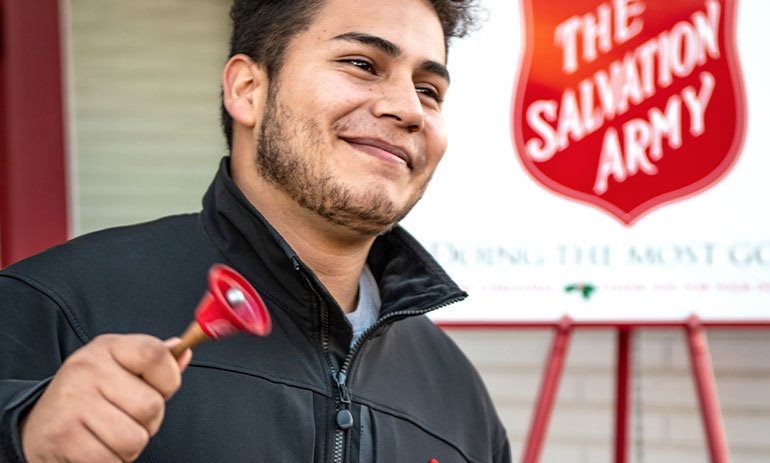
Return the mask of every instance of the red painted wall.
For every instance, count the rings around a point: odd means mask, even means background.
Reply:
[[[62,75],[61,31],[58,0],[0,0],[1,48],[0,53],[0,243],[1,265],[5,266],[67,239],[68,233],[66,148],[64,93]]]

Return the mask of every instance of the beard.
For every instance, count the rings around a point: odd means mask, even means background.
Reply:
[[[323,146],[324,136],[319,124],[308,115],[296,112],[277,101],[278,87],[270,83],[264,114],[256,147],[256,167],[259,174],[270,183],[281,190],[300,206],[318,215],[331,223],[365,235],[377,235],[390,230],[407,214],[420,198],[428,182],[424,183],[413,198],[401,209],[397,208],[387,194],[374,188],[367,188],[361,192],[347,185],[323,164],[323,152],[314,152],[316,147]]]

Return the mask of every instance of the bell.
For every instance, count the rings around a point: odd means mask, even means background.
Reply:
[[[271,332],[271,322],[265,304],[255,290],[243,277],[230,267],[220,264],[214,264],[208,272],[208,289],[202,298],[195,311],[195,319],[181,337],[181,342],[170,350],[176,359],[188,348],[191,348],[209,339],[217,340],[239,332],[243,332],[256,336],[265,336]]]

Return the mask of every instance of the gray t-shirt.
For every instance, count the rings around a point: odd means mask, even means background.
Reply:
[[[351,343],[351,348],[364,331],[376,322],[378,317],[381,304],[381,300],[378,287],[375,278],[366,264],[359,279],[359,293],[358,302],[356,310],[345,315],[351,324],[353,329],[353,337]]]

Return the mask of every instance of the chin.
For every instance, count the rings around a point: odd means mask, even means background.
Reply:
[[[395,227],[411,209],[414,204],[395,204],[385,195],[380,192],[374,191],[361,196],[355,201],[351,199],[342,204],[338,203],[336,208],[324,211],[319,211],[325,219],[348,230],[367,236],[376,236],[386,233]]]

